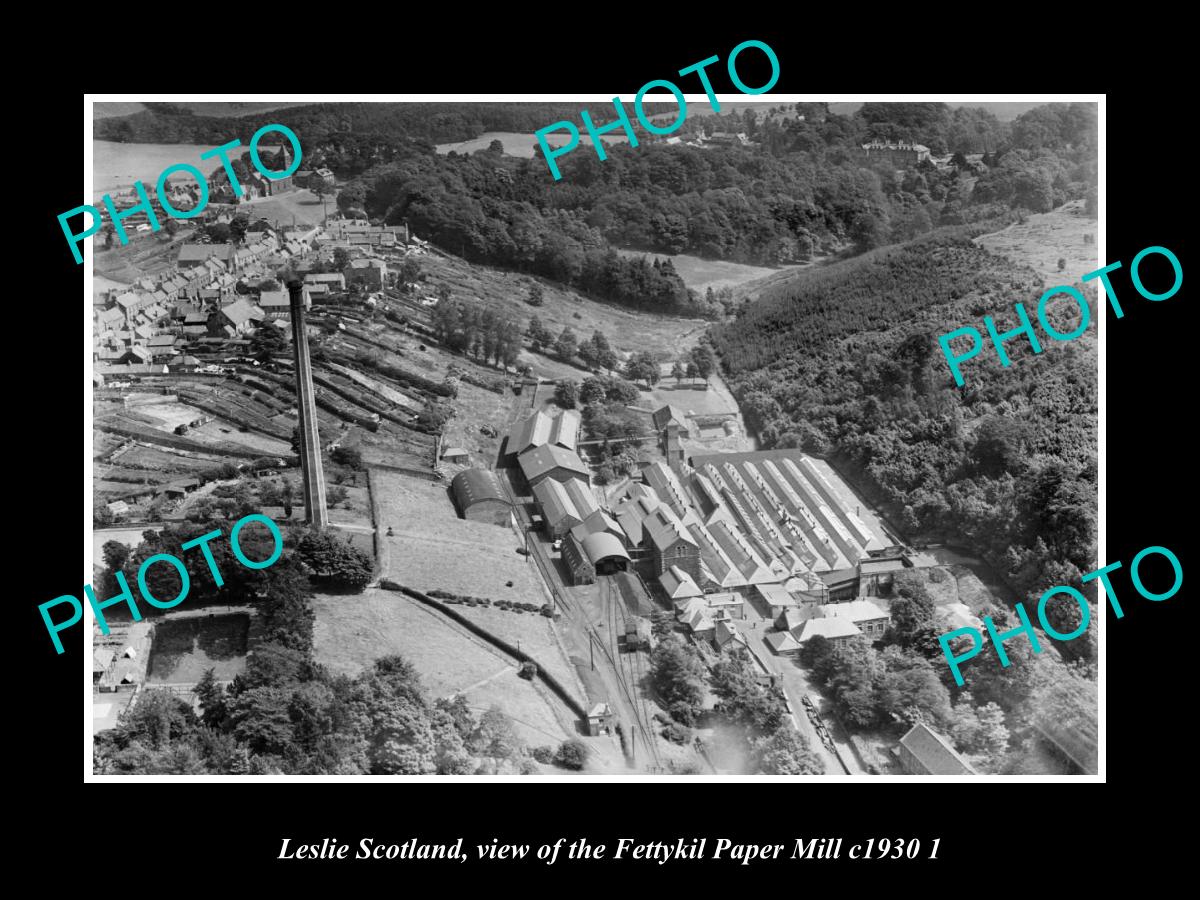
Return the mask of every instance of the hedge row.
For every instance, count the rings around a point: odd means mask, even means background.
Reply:
[[[492,634],[480,625],[461,615],[442,602],[414,589],[408,588],[386,579],[381,579],[380,587],[386,590],[398,591],[437,610],[473,633],[503,650],[510,655],[523,662],[533,662],[537,667],[537,677],[580,718],[586,718],[586,710],[565,688],[532,657],[500,638]]]
[[[551,618],[553,610],[549,604],[537,605],[532,603],[501,600],[494,603],[491,599],[458,594],[440,589],[435,589],[427,592],[428,596],[442,600],[449,604],[460,604],[473,607],[478,606],[490,607],[494,605],[497,609],[503,609],[515,612],[526,612],[539,613]]]

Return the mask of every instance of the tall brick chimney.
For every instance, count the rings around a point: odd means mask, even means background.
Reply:
[[[322,528],[328,525],[328,517],[315,398],[306,328],[303,283],[294,277],[287,281],[292,326],[301,447],[300,459],[302,471],[306,523]]]

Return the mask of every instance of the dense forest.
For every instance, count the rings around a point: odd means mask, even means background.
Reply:
[[[1002,324],[1016,319],[1010,311],[1016,301],[1035,304],[1043,285],[1036,274],[972,244],[957,228],[797,275],[743,308],[737,320],[711,332],[747,421],[767,446],[799,447],[832,458],[865,479],[908,536],[953,540],[978,548],[1020,591],[1037,593],[1049,586],[1070,583],[1094,567],[1096,512],[1096,360],[1093,334],[1035,355],[1014,341],[1008,344],[1014,363],[1005,369],[985,351],[966,388],[955,389],[935,339],[948,322],[968,322],[990,312]]]
[[[239,116],[201,116],[187,108],[167,103],[146,103],[147,110],[125,116],[94,119],[94,139],[123,142],[222,144],[237,138],[245,144],[260,126],[280,122],[295,130],[305,149],[343,141],[355,145],[383,144],[400,139],[415,139],[432,144],[465,141],[489,131],[531,133],[561,119],[579,121],[580,109],[587,109],[598,126],[614,118],[612,104],[515,102],[487,103],[365,103],[341,102],[306,105]],[[672,108],[668,104],[645,104],[648,113]]]
[[[308,165],[327,164],[347,185],[339,198],[341,209],[395,222],[407,217],[417,233],[468,259],[538,273],[616,302],[664,311],[704,311],[704,302],[688,296],[681,283],[604,255],[610,246],[774,265],[850,248],[861,251],[918,236],[940,226],[988,220],[1010,209],[1045,212],[1070,199],[1095,197],[1095,105],[1053,104],[1031,110],[1010,123],[1000,123],[988,112],[931,103],[866,104],[852,116],[830,115],[821,103],[688,118],[682,135],[725,129],[747,132],[750,145],[669,145],[642,130],[637,147],[612,144],[601,162],[585,135],[578,148],[557,160],[565,177],[555,182],[542,159],[514,159],[497,146],[468,155],[436,155],[431,142],[472,138],[490,129],[529,132],[561,119],[579,122],[577,107],[565,104],[351,104],[316,104],[238,118],[212,118],[159,108],[93,123],[97,139],[194,142],[217,144],[235,137],[247,141],[258,125],[279,120],[298,133]],[[903,170],[878,157],[864,158],[856,148],[873,137],[917,140],[936,153],[956,153],[947,167],[927,161]],[[979,161],[967,161],[966,153],[983,152]],[[597,122],[612,113],[596,107]]]

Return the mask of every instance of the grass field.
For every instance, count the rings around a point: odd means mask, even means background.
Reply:
[[[469,264],[460,259],[429,254],[421,259],[422,269],[428,276],[425,292],[433,294],[441,286],[449,287],[454,297],[478,299],[486,306],[508,312],[524,326],[534,314],[556,335],[569,325],[581,338],[590,337],[594,330],[601,329],[617,352],[660,351],[664,348],[678,348],[680,352],[696,343],[707,324],[704,320],[661,315],[629,309],[592,300],[554,283],[485,266]],[[534,308],[526,303],[530,287],[536,280],[541,282],[544,294],[543,306]],[[545,359],[534,355],[531,360]]]
[[[373,589],[353,597],[317,594],[314,600],[316,659],[336,673],[355,675],[381,656],[399,654],[413,663],[421,674],[422,683],[433,699],[461,693],[477,713],[497,704],[513,719],[520,734],[531,745],[561,742],[568,737],[569,722],[561,721],[560,702],[547,700],[539,688],[517,676],[513,661],[470,634],[400,593]]]
[[[251,221],[263,218],[286,227],[291,227],[294,219],[296,226],[320,225],[324,220],[325,208],[332,214],[336,212],[336,204],[333,197],[327,197],[323,208],[321,200],[307,189],[300,189],[270,197],[247,201],[239,205],[237,209],[239,213],[249,216]]]
[[[440,588],[460,594],[540,604],[546,602],[528,561],[516,551],[521,542],[511,529],[459,519],[449,497],[446,485],[381,470],[376,475],[376,504],[379,511],[381,529],[394,528],[394,536],[384,538],[389,548],[389,569],[384,574],[401,584],[421,590]]]
[[[1101,265],[1095,240],[1098,229],[1098,222],[1085,214],[1083,201],[1072,201],[1049,213],[1029,215],[1023,223],[1014,223],[1001,231],[976,237],[974,242],[1017,263],[1031,267],[1045,279],[1047,286],[1062,284],[1078,284],[1081,277]],[[1065,266],[1060,270],[1058,262],[1060,258],[1065,260]]]
[[[703,295],[710,286],[715,291],[723,287],[735,287],[771,275],[780,270],[771,268],[720,260],[709,260],[688,254],[675,254],[649,253],[633,250],[619,250],[620,255],[634,258],[644,256],[651,260],[655,258],[671,260],[677,272],[687,287]]]
[[[191,110],[195,115],[221,117],[235,117],[303,105],[302,103],[256,102],[205,102],[175,101],[173,105]],[[122,101],[110,101],[93,103],[93,118],[98,119],[128,115],[143,111],[146,107],[142,102]]]

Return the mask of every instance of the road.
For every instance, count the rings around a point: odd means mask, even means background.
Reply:
[[[822,742],[805,711],[801,698],[807,693],[820,710],[822,706],[822,695],[808,682],[805,672],[789,658],[777,656],[765,642],[765,637],[771,631],[772,621],[764,618],[751,601],[743,604],[745,619],[742,629],[748,640],[752,642],[755,653],[764,665],[780,676],[784,692],[791,707],[795,724],[808,741],[811,747],[825,762],[826,774],[846,775],[846,769]],[[859,764],[849,744],[839,737],[839,729],[829,717],[823,717],[841,757],[852,774],[869,774]]]

